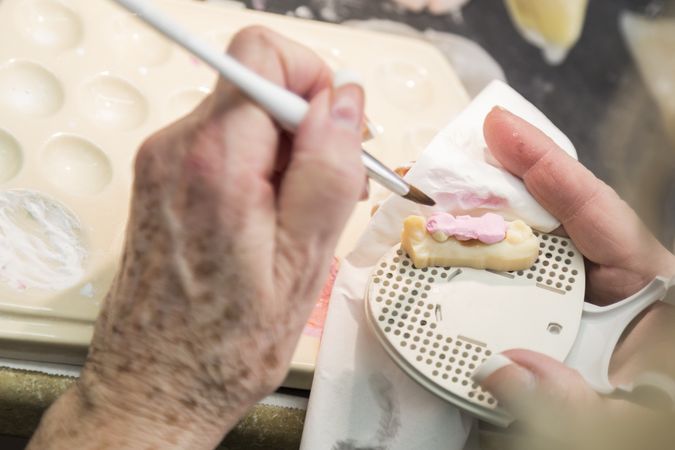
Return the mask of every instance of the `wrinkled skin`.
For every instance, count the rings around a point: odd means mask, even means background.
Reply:
[[[189,116],[152,136],[138,151],[131,209],[121,267],[104,304],[81,378],[48,412],[32,443],[32,448],[133,448],[158,445],[192,448],[213,448],[251,405],[277,387],[284,378],[297,340],[327,274],[337,239],[353,207],[364,190],[365,172],[360,159],[360,129],[363,119],[363,94],[359,86],[348,85],[332,90],[332,74],[316,55],[268,30],[256,27],[239,32],[228,49],[230,54],[265,77],[311,101],[310,112],[293,137],[281,132],[270,117],[225,81]]]

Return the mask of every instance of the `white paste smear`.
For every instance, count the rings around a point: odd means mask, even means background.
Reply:
[[[31,288],[47,290],[62,290],[75,284],[83,277],[86,252],[82,241],[80,224],[76,217],[62,205],[40,194],[24,190],[10,190],[0,194],[0,280],[16,290],[25,290]]]

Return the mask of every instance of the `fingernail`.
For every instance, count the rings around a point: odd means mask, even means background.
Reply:
[[[349,84],[335,89],[332,100],[331,109],[331,116],[336,123],[344,127],[356,130],[360,130],[362,118],[363,102],[363,91],[360,86],[353,84]]]
[[[498,111],[507,112],[507,109],[499,105],[494,105],[492,109],[492,111]]]
[[[535,375],[530,371],[514,362],[504,355],[497,354],[488,358],[472,375],[472,379],[478,383],[492,394],[498,400],[500,404],[512,413],[523,414],[532,406],[532,400],[536,393],[537,381]]]
[[[494,354],[485,360],[474,372],[471,377],[475,382],[480,384],[498,370],[514,363],[511,359],[501,354]]]

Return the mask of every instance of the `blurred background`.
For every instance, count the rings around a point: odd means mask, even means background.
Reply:
[[[597,175],[617,190],[668,247],[675,248],[675,61],[675,0],[270,0],[245,0],[245,6],[253,9],[416,36],[436,44],[451,60],[472,95],[492,77],[502,77],[545,113],[575,144],[581,161]]]

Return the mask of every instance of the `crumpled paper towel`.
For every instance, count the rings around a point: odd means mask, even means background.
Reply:
[[[441,202],[438,207],[430,208],[418,205],[394,196],[385,201],[372,219],[356,248],[343,262],[334,287],[314,377],[301,448],[305,450],[398,449],[452,450],[464,447],[473,419],[450,404],[436,397],[407,376],[389,357],[373,335],[365,318],[364,294],[371,271],[381,257],[398,242],[404,218],[412,214],[428,215],[434,210],[443,209],[451,211],[465,207],[473,200],[465,196],[446,195],[461,190],[486,198],[501,197],[509,201],[480,205],[463,212],[496,211],[508,217],[519,217],[542,231],[548,231],[558,227],[558,222],[531,197],[520,180],[490,162],[482,131],[484,118],[494,105],[499,105],[526,119],[542,130],[571,155],[577,155],[570,141],[536,108],[505,83],[497,81],[485,88],[461,114],[436,136],[405,178]]]

